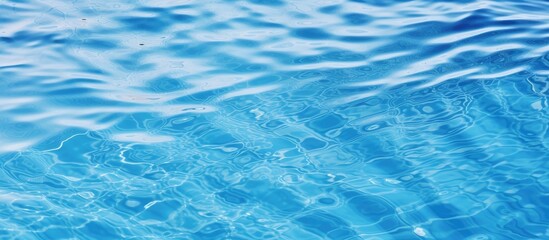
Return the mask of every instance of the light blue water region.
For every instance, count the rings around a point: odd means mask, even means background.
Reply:
[[[549,239],[549,2],[540,0],[388,1],[364,0],[219,0],[211,1],[65,0],[0,0],[0,239],[369,239],[496,239]]]

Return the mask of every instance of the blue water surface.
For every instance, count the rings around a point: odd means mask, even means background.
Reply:
[[[540,0],[389,1],[363,0],[218,0],[210,1],[64,0],[0,0],[0,239],[469,239],[549,239],[549,2]]]

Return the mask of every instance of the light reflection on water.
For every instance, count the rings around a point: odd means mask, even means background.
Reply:
[[[105,2],[89,1],[20,1],[0,0],[0,205],[0,238],[13,239],[350,239],[532,239],[549,237],[548,158],[549,25],[548,4],[542,1],[465,1],[457,3],[436,1],[284,1],[280,0],[216,1]]]

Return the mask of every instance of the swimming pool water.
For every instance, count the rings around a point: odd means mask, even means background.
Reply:
[[[309,0],[188,1],[0,0],[0,239],[479,239],[549,239],[549,2],[539,0],[511,1],[439,1]]]

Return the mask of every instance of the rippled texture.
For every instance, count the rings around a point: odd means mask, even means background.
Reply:
[[[549,135],[548,131],[549,51],[549,3],[542,1],[377,1],[371,0],[315,1],[251,0],[247,1],[75,1],[0,0],[0,239],[433,239],[549,239]]]

